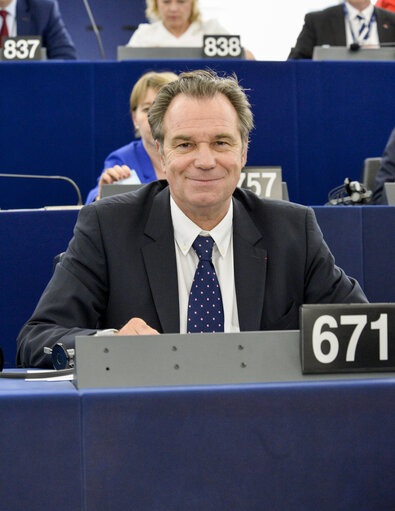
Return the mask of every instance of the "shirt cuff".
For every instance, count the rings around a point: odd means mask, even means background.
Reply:
[[[120,331],[116,329],[106,329],[104,330],[99,330],[93,335],[96,336],[114,335],[116,334]]]

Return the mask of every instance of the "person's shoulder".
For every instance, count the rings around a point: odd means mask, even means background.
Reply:
[[[143,185],[137,190],[103,198],[84,207],[91,207],[96,209],[98,216],[107,215],[116,215],[118,212],[123,214],[126,208],[128,211],[128,215],[132,213],[138,215],[149,212],[150,206],[156,196],[168,188],[168,183],[164,180],[157,180]]]
[[[156,23],[151,24],[147,23],[141,23],[133,33],[127,45],[128,46],[145,46],[149,45],[149,39],[153,33],[157,32]]]
[[[133,152],[134,152],[140,148],[141,142],[140,140],[135,140],[131,142],[114,150],[107,156],[106,160],[115,157],[125,154],[129,154]]]
[[[297,214],[305,215],[305,214],[312,209],[307,206],[284,200],[270,199],[259,197],[252,191],[240,188],[237,188],[234,193],[234,198],[243,204],[246,209],[253,214],[259,215],[264,212],[267,213],[271,213],[275,215],[289,215],[291,216]]]
[[[57,2],[53,0],[29,0],[29,2],[24,1],[24,2],[28,7],[28,8],[33,10],[38,9],[53,9],[58,2]]]
[[[387,9],[382,8],[375,6],[375,11],[377,16],[378,13],[382,20],[388,21],[392,23],[393,24],[395,24],[395,12],[393,12]]]
[[[344,11],[343,4],[338,4],[340,5],[331,6],[324,9],[313,11],[310,12],[306,14],[306,19],[318,19],[330,17],[334,15],[342,14]]]
[[[156,21],[152,23],[140,23],[137,29],[133,35],[144,35],[156,32],[161,29],[163,25],[161,21]]]
[[[228,34],[229,32],[219,23],[217,19],[213,18],[212,19],[204,20],[206,21],[197,22],[195,23],[200,23],[200,25],[205,33],[210,34],[217,35],[224,34]]]

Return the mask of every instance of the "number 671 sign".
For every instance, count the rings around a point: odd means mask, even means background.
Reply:
[[[282,171],[281,167],[252,167],[246,167],[242,169],[238,184],[238,187],[246,188],[255,192],[258,196],[268,198],[281,199],[283,198],[282,189]]]
[[[395,371],[395,304],[333,304],[327,305],[303,305],[300,311],[302,372],[309,373],[355,372],[366,371]]]

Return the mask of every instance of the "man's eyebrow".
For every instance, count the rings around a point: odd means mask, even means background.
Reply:
[[[171,140],[172,143],[183,142],[192,140],[192,138],[191,136],[183,135],[178,135],[174,137]]]
[[[214,139],[219,140],[217,139],[222,139],[235,140],[235,137],[232,135],[228,133],[222,133],[215,135]]]

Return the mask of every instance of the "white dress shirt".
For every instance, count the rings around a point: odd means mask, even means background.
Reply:
[[[127,45],[133,47],[203,47],[203,35],[207,34],[212,35],[225,35],[229,32],[224,28],[215,20],[211,19],[206,21],[194,21],[181,36],[177,37],[167,30],[162,21],[158,21],[150,24],[140,24],[138,28],[132,36]]]
[[[10,4],[5,8],[0,10],[5,10],[8,14],[6,18],[7,27],[8,29],[8,33],[10,37],[14,37],[17,35],[16,16],[16,6],[17,0],[12,0]],[[1,30],[3,22],[2,18],[0,18],[0,30]]]
[[[213,248],[212,261],[216,271],[221,291],[225,319],[224,326],[224,332],[240,332],[237,306],[234,273],[233,242],[233,202],[224,218],[212,231],[204,231],[185,215],[171,197],[170,201],[172,221],[174,229],[178,282],[180,325],[180,333],[187,333],[187,313],[190,290],[198,263],[198,257],[192,245],[198,235],[210,235],[215,243]]]
[[[347,47],[348,46],[355,42],[362,46],[377,47],[379,46],[379,40],[376,20],[371,23],[369,35],[368,39],[363,39],[364,34],[361,34],[361,37],[358,36],[360,28],[360,22],[356,16],[360,15],[364,17],[366,25],[368,25],[374,12],[374,7],[372,3],[361,12],[346,1],[346,5],[348,12],[348,16],[345,16],[346,40]],[[354,33],[355,41],[353,35]]]

